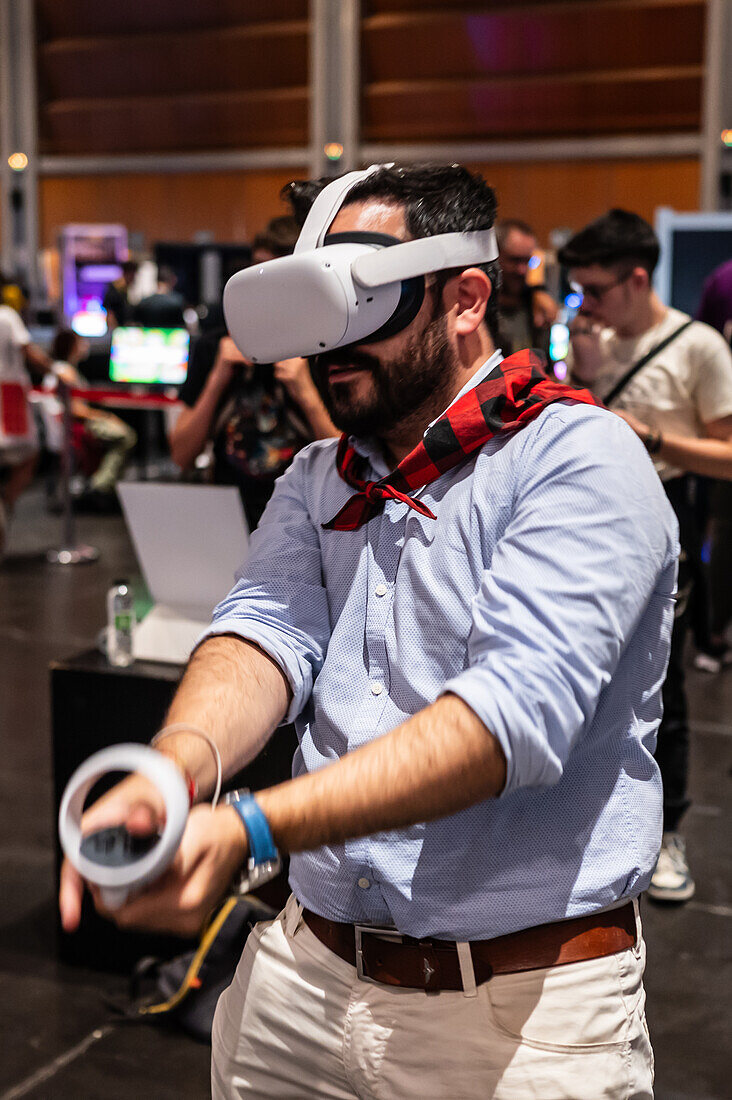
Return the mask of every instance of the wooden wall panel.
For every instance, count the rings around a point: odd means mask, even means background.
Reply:
[[[362,133],[366,141],[382,142],[517,139],[549,137],[697,130],[699,126],[700,73],[681,79],[646,80],[642,79],[600,83],[589,78],[583,82],[560,82],[544,86],[527,81],[502,82],[491,80],[462,83],[429,81],[380,84],[365,90]]]
[[[111,99],[62,101],[41,109],[42,153],[73,154],[206,151],[237,148],[307,145],[308,121],[308,91],[302,87],[234,93],[193,93],[188,95]]]
[[[191,91],[239,91],[248,89],[284,87],[307,84],[308,22],[303,20],[226,28],[208,28],[192,33],[178,30],[162,33],[56,40],[40,47],[39,66],[42,74],[44,99],[50,101],[88,97],[93,89],[94,97],[132,96],[185,94]]]
[[[500,218],[515,217],[528,221],[533,227],[544,245],[551,229],[562,227],[577,230],[612,207],[617,206],[635,211],[652,223],[656,206],[667,205],[680,211],[698,210],[700,164],[694,157],[664,160],[625,160],[574,162],[508,163],[469,166],[480,172],[497,192]]]
[[[40,182],[42,237],[44,246],[54,245],[60,225],[72,222],[123,222],[131,231],[144,233],[148,245],[157,240],[191,240],[198,230],[208,230],[221,241],[248,241],[270,218],[287,210],[279,198],[279,191],[290,179],[307,176],[306,166],[300,170],[276,172],[221,172],[217,173],[46,178]],[[545,244],[550,229],[566,226],[575,230],[614,205],[632,209],[652,221],[656,205],[669,205],[681,211],[698,209],[699,169],[696,159],[638,160],[590,162],[471,165],[498,191],[500,217],[517,217],[530,221]]]
[[[308,0],[191,0],[187,3],[175,0],[124,0],[120,3],[113,3],[108,0],[36,0],[37,23],[40,40],[68,37],[128,34],[173,28],[177,30],[234,26],[252,22],[308,18]]]
[[[274,216],[289,212],[279,198],[279,191],[290,179],[307,177],[307,167],[300,170],[257,172],[227,172],[184,174],[150,174],[88,177],[47,177],[40,180],[41,237],[44,247],[55,246],[59,229],[64,224],[76,222],[121,222],[132,232],[143,233],[148,246],[159,240],[178,241],[192,240],[197,231],[210,231],[216,240],[227,242],[248,241]]]
[[[595,134],[690,131],[699,130],[704,47],[704,5],[698,0],[525,0],[474,4],[435,0],[426,4],[403,0],[366,0],[362,25],[363,133],[365,140],[408,142],[457,139],[525,138],[538,134],[576,136]]]
[[[39,96],[39,146],[42,154],[69,155],[188,151],[297,145],[307,142],[309,29],[306,2],[274,0],[270,6],[245,0],[221,0],[187,6],[131,1],[109,23],[110,4],[91,4],[88,0],[52,5],[49,0],[39,0],[38,88]]]
[[[547,5],[545,10],[517,3],[494,13],[484,10],[461,15],[449,10],[388,14],[364,19],[362,74],[366,84],[391,79],[486,76],[513,73],[535,78],[541,74],[617,70],[699,63],[703,55],[703,8],[682,2],[670,7],[606,7],[601,4]]]

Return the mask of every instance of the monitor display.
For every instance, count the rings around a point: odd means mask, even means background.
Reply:
[[[75,224],[62,227],[60,238],[63,306],[64,316],[77,334],[87,337],[101,337],[107,334],[107,317],[102,304],[107,287],[122,274],[122,263],[128,256],[128,235],[125,226],[110,224]]]
[[[732,258],[732,212],[677,213],[669,208],[661,207],[656,210],[655,227],[661,248],[661,254],[654,278],[655,287],[664,303],[694,316],[698,309],[705,280],[718,266]]]
[[[131,327],[118,327],[113,331],[110,358],[109,376],[111,381],[128,383],[159,384],[177,386],[182,384],[186,379],[189,351],[189,333],[183,329],[170,329]]]
[[[673,306],[694,316],[699,308],[704,283],[710,274],[719,266],[732,259],[732,225],[725,230],[721,228],[677,229],[673,231],[672,246],[672,259],[670,300]]]

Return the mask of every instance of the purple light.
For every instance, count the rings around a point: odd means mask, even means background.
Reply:
[[[568,371],[567,364],[563,359],[554,364],[553,370],[556,378],[562,382],[566,379]]]

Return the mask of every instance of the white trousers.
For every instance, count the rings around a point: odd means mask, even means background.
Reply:
[[[275,921],[257,925],[249,938],[233,982],[219,999],[213,1027],[212,1092],[214,1100],[255,1097],[264,1100],[305,1100],[312,1097],[333,1100],[487,1100],[652,1100],[653,1059],[644,1013],[644,945],[605,958],[512,975],[499,975],[479,986],[475,997],[452,991],[430,994],[359,981],[355,969],[320,943],[302,919],[300,906],[293,896]]]

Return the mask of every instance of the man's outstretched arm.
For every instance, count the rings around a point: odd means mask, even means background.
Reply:
[[[270,824],[274,840],[283,851],[295,852],[451,815],[484,799],[500,795],[506,780],[506,759],[499,743],[463,699],[448,693],[390,732],[344,756],[339,761],[320,770],[257,793],[257,799]]]
[[[316,772],[256,793],[258,801],[268,819],[275,841],[282,851],[291,852],[445,816],[500,793],[506,781],[506,760],[501,746],[466,703],[449,693],[388,733]],[[186,722],[201,727],[214,738],[222,754],[225,771],[231,773],[250,760],[272,726],[285,712],[287,697],[285,676],[258,650],[244,656],[235,649],[243,644],[234,638],[220,638],[216,647],[208,641],[187,673],[169,714],[169,722]],[[246,842],[240,820],[234,808],[222,805],[213,813],[204,806],[193,808],[176,860],[164,877],[109,916],[122,926],[191,934],[197,931],[246,857]],[[215,772],[207,745],[200,738],[172,735],[167,753],[193,774],[206,792],[212,786]],[[60,906],[66,929],[77,926],[83,884],[72,867],[64,865]],[[236,652],[236,676],[230,675],[229,655]],[[104,911],[97,894],[97,907]]]
[[[193,655],[166,717],[165,727],[186,723],[205,732],[216,744],[221,755],[224,778],[236,773],[255,757],[286,714],[292,695],[288,681],[279,666],[258,646],[236,636],[222,635],[208,638]],[[191,775],[196,782],[199,801],[207,798],[213,790],[216,778],[215,762],[209,747],[200,737],[177,731],[162,739],[157,747]]]
[[[286,713],[291,694],[288,682],[278,665],[256,645],[231,636],[216,636],[206,640],[193,655],[167,716],[166,725],[184,723],[202,730],[214,741],[220,752],[225,776],[231,775],[253,759]],[[130,831],[145,834],[155,830],[162,823],[165,807],[158,790],[144,776],[132,775],[116,786],[84,815],[84,827],[87,831],[124,822]],[[210,796],[216,782],[216,764],[210,748],[205,740],[193,734],[178,731],[159,741],[159,751],[174,760],[181,770],[194,778],[200,801]],[[84,883],[77,871],[66,859],[62,867],[59,903],[63,927],[72,932],[79,924]],[[244,856],[230,855],[234,867]],[[204,811],[212,821],[219,816]]]

